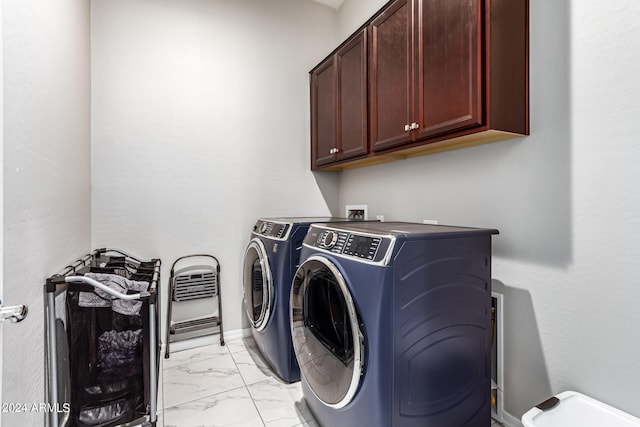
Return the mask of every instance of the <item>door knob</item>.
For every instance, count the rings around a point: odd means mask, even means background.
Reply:
[[[27,316],[28,312],[28,308],[25,304],[14,306],[2,307],[0,302],[0,321],[9,320],[14,323],[22,321]]]

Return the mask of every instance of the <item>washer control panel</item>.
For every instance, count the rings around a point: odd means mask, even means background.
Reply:
[[[270,221],[258,220],[253,228],[253,233],[263,236],[268,237],[279,239],[283,239],[286,235],[291,225],[292,224],[287,224],[275,222]]]
[[[378,263],[385,261],[385,257],[391,246],[391,239],[387,236],[381,236],[371,235],[328,228],[327,226],[312,226],[309,231],[304,241],[306,245],[344,256],[356,258],[366,261]]]

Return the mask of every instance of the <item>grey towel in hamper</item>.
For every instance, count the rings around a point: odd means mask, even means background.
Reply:
[[[114,297],[100,289],[95,288],[93,292],[80,292],[79,302],[79,306],[84,307],[107,307],[111,306],[113,311],[117,312],[124,315],[138,315],[142,306],[142,302],[135,300],[122,300]],[[86,273],[85,277],[93,279],[118,292],[126,294],[131,290],[135,293],[147,291],[149,283],[145,281],[138,281],[130,280],[116,274],[98,273]]]

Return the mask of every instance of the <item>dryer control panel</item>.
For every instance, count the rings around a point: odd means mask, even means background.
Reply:
[[[286,239],[286,237],[291,226],[291,224],[285,223],[281,223],[270,221],[258,220],[253,228],[253,233],[263,236],[282,240]]]
[[[317,236],[314,243],[314,246],[324,249],[328,250],[334,253],[342,253],[348,238],[348,233],[341,232],[330,230],[322,230]]]
[[[376,263],[386,263],[386,256],[392,246],[392,238],[385,236],[378,236],[333,229],[327,226],[312,226],[309,231],[304,241],[306,245],[324,250],[332,253]]]
[[[374,259],[381,242],[381,237],[373,237],[350,234],[345,247],[343,253],[353,256],[370,260]]]

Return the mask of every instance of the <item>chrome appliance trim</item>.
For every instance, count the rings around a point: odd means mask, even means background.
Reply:
[[[337,232],[335,233],[341,232],[347,234],[347,240],[350,235],[373,237],[376,237],[390,240],[389,248],[381,261],[372,261],[361,258],[332,251],[319,246],[313,246],[303,242],[303,246],[312,249],[321,251],[331,255],[350,260],[354,260],[365,264],[381,266],[387,265],[391,262],[391,257],[396,241],[396,236],[387,234],[377,234],[366,232],[332,228],[320,223],[315,223],[310,226],[310,231],[312,227]]]
[[[247,304],[247,300],[244,286],[246,278],[243,277],[243,292],[245,311],[250,322],[257,331],[262,331],[266,326],[270,318],[272,301],[274,297],[274,291],[271,271],[266,250],[262,241],[254,237],[249,243],[245,252],[245,260],[250,249],[254,249],[258,255],[263,273],[264,286],[263,289],[263,299],[266,295],[266,305],[263,301],[263,309],[258,320],[254,322],[252,314],[248,311]],[[243,267],[243,274],[244,276],[244,265]]]
[[[317,261],[323,264],[328,268],[335,278],[339,286],[345,300],[347,307],[351,329],[354,340],[354,368],[349,388],[341,401],[334,404],[324,402],[315,392],[311,386],[309,388],[317,399],[325,405],[335,409],[339,409],[344,407],[352,401],[358,388],[363,371],[364,340],[364,336],[360,328],[355,308],[351,294],[347,286],[343,276],[333,262],[321,255],[313,255],[300,264],[294,275],[295,278],[299,270],[303,268],[305,264],[311,261]],[[290,326],[292,337],[294,336],[293,320],[293,287],[290,296]],[[301,366],[300,374],[304,377],[304,372]]]

